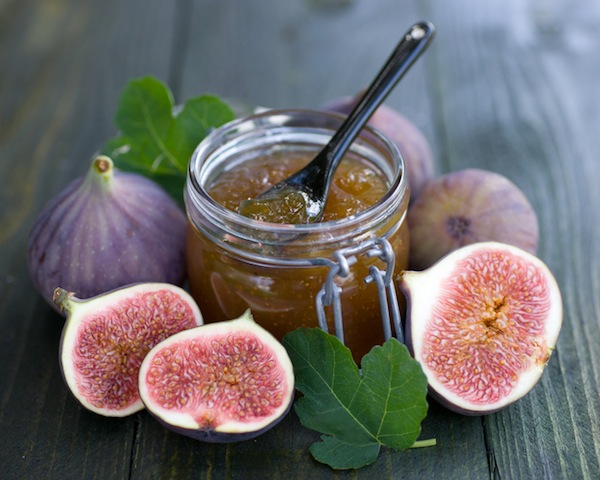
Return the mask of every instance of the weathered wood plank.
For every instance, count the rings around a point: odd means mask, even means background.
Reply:
[[[192,18],[192,25],[182,79],[182,90],[185,95],[195,94],[198,90],[209,91],[251,106],[266,106],[274,108],[317,108],[324,103],[341,96],[352,95],[369,83],[406,30],[411,24],[424,18],[419,2],[396,2],[388,0],[338,2],[341,6],[327,9],[320,0],[284,3],[273,0],[263,0],[259,9],[253,4],[239,4],[235,2],[196,2]],[[427,133],[429,129],[431,96],[428,92],[426,73],[428,58],[418,62],[391,94],[386,102],[401,109]]]

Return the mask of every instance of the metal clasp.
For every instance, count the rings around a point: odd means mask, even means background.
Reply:
[[[316,296],[316,305],[319,327],[328,333],[328,329],[325,308],[331,306],[333,311],[335,334],[340,341],[344,344],[344,333],[341,300],[342,289],[335,282],[336,277],[346,278],[350,272],[350,267],[357,262],[357,256],[364,254],[370,257],[375,257],[385,263],[385,269],[381,270],[374,265],[369,267],[369,275],[364,278],[365,283],[375,283],[377,288],[380,307],[383,331],[385,340],[389,339],[392,335],[392,324],[397,339],[404,344],[404,339],[396,291],[393,282],[395,255],[390,243],[385,238],[375,238],[363,242],[356,246],[336,250],[333,255],[334,260],[330,262],[330,268],[323,285]]]

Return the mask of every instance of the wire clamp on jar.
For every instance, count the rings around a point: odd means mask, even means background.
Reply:
[[[344,278],[349,275],[351,266],[356,263],[356,256],[363,254],[369,257],[375,257],[385,263],[385,270],[381,270],[374,265],[369,266],[369,275],[363,280],[367,283],[375,283],[377,288],[381,314],[383,331],[385,340],[392,336],[392,324],[397,339],[404,343],[400,314],[396,292],[393,282],[393,276],[395,257],[391,244],[385,238],[376,238],[362,242],[356,246],[336,250],[333,255],[334,260],[328,260],[330,268],[323,285],[316,296],[316,305],[319,327],[328,333],[328,327],[325,308],[332,306],[335,334],[339,340],[344,344],[344,334],[341,301],[340,297],[342,289],[335,281],[336,277]]]

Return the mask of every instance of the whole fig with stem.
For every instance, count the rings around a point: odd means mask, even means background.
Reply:
[[[162,283],[147,283],[128,286],[85,300],[77,299],[73,293],[58,287],[54,293],[55,303],[67,312],[67,318],[62,333],[59,356],[61,369],[66,384],[77,400],[87,409],[105,416],[122,417],[144,409],[138,391],[138,374],[141,363],[151,348],[164,339],[183,330],[195,327],[203,323],[201,314],[196,304],[189,294],[178,286]]]
[[[181,285],[185,279],[185,240],[187,221],[184,212],[169,195],[153,181],[138,174],[115,170],[111,158],[99,156],[92,161],[88,174],[72,182],[46,205],[37,218],[30,232],[28,242],[28,267],[35,287],[49,304],[56,308],[52,300],[54,289],[58,286],[77,293],[81,298],[88,298],[125,285],[140,282],[163,282]]]
[[[292,363],[285,349],[279,341],[253,320],[249,310],[235,320],[213,323],[180,332],[159,343],[148,353],[141,366],[139,376],[139,392],[147,410],[168,428],[178,433],[203,441],[217,443],[226,443],[251,439],[274,427],[288,412],[293,401],[295,380]]]
[[[460,247],[477,242],[494,241],[514,245],[533,254],[537,253],[539,231],[537,215],[524,193],[509,179],[498,173],[481,169],[466,169],[449,173],[428,182],[423,189],[421,196],[410,204],[407,217],[411,238],[409,253],[410,269],[420,270],[428,267],[448,253]]]
[[[537,257],[517,247],[496,242],[480,242],[457,249],[424,271],[406,271],[401,275],[400,286],[407,299],[406,341],[409,348],[427,376],[430,395],[452,411],[468,415],[481,415],[501,410],[525,396],[538,382],[555,348],[562,324],[563,315],[561,294],[557,282],[548,267]]]

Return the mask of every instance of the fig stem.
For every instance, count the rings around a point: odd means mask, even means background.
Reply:
[[[93,166],[97,172],[98,173],[105,173],[110,170],[112,169],[113,164],[112,160],[108,157],[104,156],[101,155],[96,158],[93,163]]]
[[[70,299],[74,296],[74,293],[66,290],[60,287],[59,287],[54,290],[53,297],[53,302],[58,305],[61,311],[70,311],[70,307],[71,303]]]
[[[99,155],[93,161],[89,172],[88,177],[92,182],[104,188],[108,188],[114,175],[114,164],[111,158],[103,155]]]

